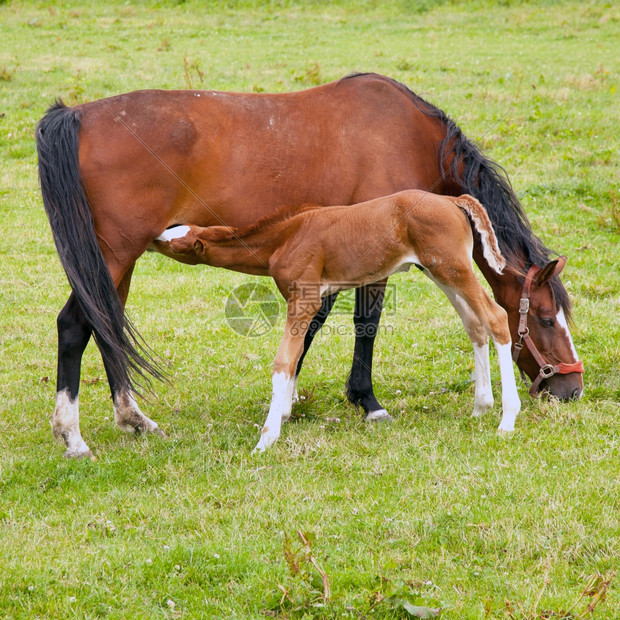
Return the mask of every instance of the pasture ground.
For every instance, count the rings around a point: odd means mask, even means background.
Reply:
[[[0,617],[53,617],[300,617],[401,618],[420,608],[443,608],[443,618],[620,618],[620,528],[620,213],[619,128],[620,7],[610,2],[327,2],[167,2],[71,2],[0,2]],[[224,315],[225,299],[235,287],[253,279],[224,271],[186,267],[149,254],[138,263],[129,304],[131,317],[170,373],[171,384],[155,385],[155,396],[142,407],[168,433],[168,439],[126,436],[115,427],[104,373],[96,348],[90,345],[83,363],[82,431],[97,460],[66,461],[48,426],[55,395],[55,319],[70,290],[57,259],[39,195],[33,134],[36,123],[56,96],[72,104],[139,88],[207,88],[285,92],[336,79],[352,71],[376,71],[396,78],[444,109],[507,170],[536,231],[549,246],[570,257],[563,279],[574,301],[574,340],[586,367],[586,393],[579,403],[531,401],[522,387],[523,409],[511,438],[497,436],[498,409],[480,420],[471,419],[473,358],[466,336],[447,300],[416,272],[395,276],[395,312],[383,317],[375,355],[375,390],[396,421],[388,426],[367,426],[346,402],[343,388],[353,352],[351,297],[344,297],[308,356],[300,386],[306,395],[277,445],[266,454],[251,455],[270,399],[270,367],[283,322],[262,337],[243,338],[230,329]]]

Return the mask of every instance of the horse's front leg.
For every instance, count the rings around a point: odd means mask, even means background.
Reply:
[[[290,415],[296,383],[295,372],[304,347],[304,341],[310,322],[321,307],[320,299],[314,300],[289,300],[285,330],[274,361],[272,376],[272,397],[269,411],[261,432],[261,438],[253,451],[263,451],[274,443],[279,438],[282,421],[288,419]]]
[[[349,401],[356,406],[361,406],[365,414],[365,421],[388,421],[392,418],[380,404],[374,394],[372,383],[372,368],[373,350],[383,306],[385,288],[387,280],[355,289],[355,309],[354,313],[355,341],[354,356],[350,375],[347,382],[347,396]]]

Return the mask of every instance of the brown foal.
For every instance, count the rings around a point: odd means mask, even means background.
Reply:
[[[321,306],[322,297],[338,291],[375,282],[415,265],[434,281],[454,305],[474,346],[476,377],[474,415],[479,416],[493,405],[490,375],[488,340],[490,335],[497,349],[501,374],[503,414],[499,431],[512,431],[520,405],[511,361],[511,339],[506,312],[484,290],[473,271],[472,254],[474,243],[472,225],[480,236],[486,262],[499,275],[507,264],[499,250],[495,234],[485,208],[469,194],[458,197],[440,196],[417,190],[408,190],[351,206],[307,208],[263,220],[245,229],[222,226],[178,226],[165,231],[154,241],[155,248],[162,253],[187,263],[201,263],[251,274],[272,276],[287,303],[286,327],[273,366],[273,389],[271,406],[256,449],[263,450],[275,442],[280,434],[281,423],[289,418],[295,389],[295,372],[309,324]]]

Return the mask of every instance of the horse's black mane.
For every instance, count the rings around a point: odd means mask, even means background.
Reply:
[[[485,206],[494,228],[501,250],[509,265],[522,274],[532,265],[543,266],[549,262],[556,253],[549,250],[533,232],[528,219],[515,193],[504,169],[484,155],[478,146],[467,138],[455,122],[442,110],[433,105],[396,80],[375,74],[356,73],[342,79],[349,79],[366,76],[372,77],[392,83],[408,94],[418,109],[427,116],[438,119],[446,127],[446,135],[440,146],[439,153],[440,169],[443,177],[455,182],[459,187],[461,192],[470,194],[476,198]],[[566,290],[558,278],[554,277],[550,282],[556,301],[568,316],[570,312],[570,301]],[[448,171],[443,162],[448,161],[453,153],[453,163]],[[459,165],[462,161],[462,174],[459,174]]]

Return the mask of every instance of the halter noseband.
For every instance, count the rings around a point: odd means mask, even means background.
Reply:
[[[542,381],[551,377],[556,374],[567,374],[575,372],[584,373],[584,368],[582,360],[570,364],[564,363],[553,365],[546,362],[540,353],[529,335],[529,330],[527,323],[530,304],[530,289],[534,277],[541,269],[534,264],[528,271],[524,283],[522,293],[520,300],[519,313],[520,315],[518,329],[519,341],[515,343],[512,357],[514,362],[516,363],[525,344],[540,368],[539,373],[532,383],[529,392],[530,395],[534,397],[538,395],[538,387]],[[523,370],[520,368],[520,373],[523,380],[527,385],[529,382]]]

